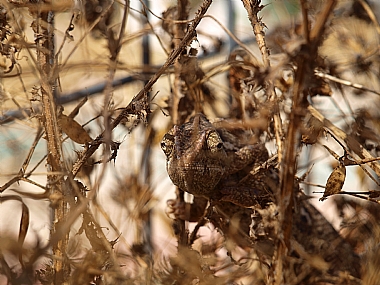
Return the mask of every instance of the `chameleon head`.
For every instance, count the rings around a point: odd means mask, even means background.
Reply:
[[[175,126],[162,138],[161,146],[167,158],[166,165],[169,176],[174,184],[182,190],[198,196],[211,197],[216,186],[224,174],[224,170],[227,158],[222,139],[217,131],[204,115],[198,113],[186,123],[180,126]]]

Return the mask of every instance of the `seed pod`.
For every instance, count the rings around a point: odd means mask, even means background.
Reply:
[[[322,201],[326,200],[328,196],[332,195],[337,194],[341,191],[345,181],[346,173],[346,168],[344,164],[340,163],[337,167],[334,168],[328,179],[326,184],[325,191],[322,198],[318,200]]]

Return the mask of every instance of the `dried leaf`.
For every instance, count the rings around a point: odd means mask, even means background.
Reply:
[[[22,213],[20,223],[19,235],[18,240],[20,246],[21,248],[24,243],[25,239],[29,226],[30,220],[29,210],[27,206],[23,201],[22,204]],[[22,253],[20,253],[19,258],[20,263],[23,265]]]
[[[82,126],[72,118],[69,117],[63,114],[61,114],[58,119],[58,122],[62,130],[70,139],[79,144],[83,144],[88,143],[92,140],[91,138]]]
[[[327,181],[324,194],[322,198],[318,199],[321,201],[325,201],[328,196],[340,193],[344,184],[346,175],[346,169],[345,165],[340,163],[337,167],[335,167],[333,171],[330,175]]]

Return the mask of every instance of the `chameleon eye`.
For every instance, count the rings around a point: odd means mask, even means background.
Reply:
[[[161,147],[166,156],[169,156],[172,151],[173,147],[173,144],[169,143],[168,142],[163,140],[161,143]]]
[[[210,152],[215,152],[220,150],[222,148],[223,144],[223,143],[219,135],[216,131],[211,131],[213,132],[210,132],[207,138],[207,147],[212,151]]]
[[[166,156],[169,156],[171,154],[174,147],[174,137],[172,135],[168,134],[166,134],[163,138],[160,145],[161,145],[161,147]]]

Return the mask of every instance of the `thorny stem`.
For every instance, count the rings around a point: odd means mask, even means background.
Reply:
[[[179,102],[182,95],[181,88],[182,84],[181,75],[182,65],[177,60],[174,64],[174,84],[172,100],[172,120],[174,124],[179,124],[184,123],[179,121],[178,110]],[[187,24],[184,23],[180,24],[176,24],[174,27],[174,32],[173,43],[175,48],[180,47],[181,41],[184,37],[185,33],[186,25]],[[177,0],[177,16],[175,20],[180,21],[187,20],[188,16],[188,0]]]
[[[280,165],[293,165],[288,169],[281,167],[283,174],[289,181],[283,181],[284,185],[293,185],[295,172],[295,142],[296,126],[291,117],[288,132],[288,140],[290,136],[293,140],[288,144],[283,157],[282,128],[281,120],[273,82],[269,80],[266,87],[271,101],[272,101],[275,108],[273,116],[275,125],[276,140],[278,151],[278,160]],[[281,284],[284,282],[282,273],[284,269],[284,266],[282,262],[290,245],[289,240],[290,233],[292,226],[292,213],[293,187],[285,188],[287,194],[283,196],[283,189],[281,188],[279,200],[279,210],[284,215],[280,217],[280,237],[283,233],[283,238],[278,239],[278,249],[273,271],[275,273],[274,280],[274,284]],[[242,0],[252,26],[262,56],[264,67],[269,68],[270,66],[269,53],[265,40],[264,26],[258,16],[258,14],[263,7],[260,0],[254,1]],[[294,89],[293,108],[292,114],[294,115],[294,110],[297,110],[298,106],[294,104],[295,101],[298,102],[297,96],[300,96],[303,78],[303,73],[297,73],[301,77],[295,84]],[[287,222],[285,225],[283,217],[287,217]],[[285,203],[281,204],[284,202],[283,198],[288,199]],[[303,70],[300,66],[298,70]]]
[[[68,210],[67,204],[63,198],[63,164],[61,144],[61,133],[58,126],[57,119],[57,110],[53,95],[53,90],[55,83],[55,78],[51,75],[54,62],[54,12],[48,9],[36,13],[36,26],[35,30],[37,50],[37,62],[40,73],[42,106],[44,116],[42,121],[45,131],[48,151],[47,162],[47,168],[48,172],[47,179],[47,189],[52,197],[58,197],[51,201],[54,207],[53,232],[56,232],[60,225],[59,225],[65,218]],[[70,272],[69,263],[65,262],[65,255],[68,242],[68,233],[61,235],[56,245],[53,246],[53,254],[56,258],[53,259],[54,279],[54,284],[62,284]],[[51,5],[50,0],[44,0],[41,5]]]
[[[270,67],[269,53],[265,40],[265,34],[263,30],[265,26],[263,24],[260,19],[259,19],[257,14],[260,12],[263,7],[263,6],[260,5],[260,0],[253,1],[247,0],[242,0],[244,6],[247,11],[249,20],[250,20],[260,51],[262,55],[263,61],[265,67]]]
[[[244,6],[247,11],[249,20],[250,20],[260,51],[262,55],[263,63],[265,68],[270,68],[269,50],[267,47],[265,39],[265,34],[264,30],[265,26],[262,22],[258,15],[262,8],[264,7],[260,5],[260,1],[254,1],[242,0]],[[281,119],[279,112],[279,109],[273,82],[272,80],[268,80],[266,88],[269,94],[269,98],[273,104],[274,109],[273,114],[275,129],[276,142],[277,146],[278,158],[280,165],[282,161],[283,149],[283,135]]]
[[[177,60],[174,64],[174,79],[172,99],[171,105],[172,109],[172,120],[173,124],[181,124],[180,120],[179,111],[178,109],[180,100],[183,95],[181,86],[182,86],[181,74],[182,66]],[[186,246],[188,242],[188,231],[186,227],[186,221],[179,219],[175,219],[172,226],[178,230],[175,230],[176,237],[178,241],[178,246]],[[186,28],[185,22],[180,24],[175,24],[173,29],[174,33],[172,42],[175,48],[181,47],[181,41],[184,37]],[[177,14],[175,20],[180,21],[187,20],[189,15],[188,14],[188,0],[177,0]],[[184,203],[184,192],[176,187],[176,199],[178,203]]]
[[[276,275],[274,280],[274,284],[283,284],[285,280],[283,274],[285,257],[288,253],[290,246],[290,240],[293,220],[292,222],[294,195],[294,186],[296,171],[296,152],[300,135],[300,130],[299,126],[303,115],[302,111],[307,105],[307,89],[305,86],[305,80],[313,76],[314,64],[317,54],[317,50],[321,42],[327,20],[336,3],[336,0],[330,0],[325,5],[314,27],[310,33],[310,42],[306,46],[302,47],[300,53],[297,58],[297,70],[295,76],[295,81],[293,89],[293,100],[292,110],[289,116],[289,124],[287,132],[285,149],[284,150],[284,159],[281,165],[281,189],[279,197],[280,236],[283,236],[278,240],[277,261],[274,267],[274,271]],[[307,17],[307,10],[303,14]],[[303,48],[308,50],[308,52],[304,52]]]

